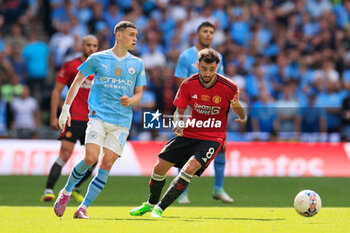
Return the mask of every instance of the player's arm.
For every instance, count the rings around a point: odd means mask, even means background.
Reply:
[[[52,92],[51,99],[50,119],[50,125],[53,129],[58,130],[59,128],[58,120],[57,116],[57,112],[60,102],[60,96],[63,89],[65,85],[59,82],[57,82],[56,81],[55,86]]]
[[[234,120],[236,121],[234,122],[242,123],[240,124],[245,124],[247,121],[247,116],[244,109],[239,101],[240,100],[233,101],[232,99],[231,101],[231,107],[236,114],[237,114],[239,118]]]
[[[179,58],[176,66],[175,73],[174,75],[177,86],[178,87],[180,87],[182,82],[188,77],[188,65],[186,61],[185,55],[183,54],[181,54]]]
[[[125,107],[139,103],[141,101],[143,93],[143,86],[136,86],[134,91],[134,95],[131,97],[126,96],[128,95],[122,95],[124,96],[120,97],[121,105]]]
[[[183,121],[184,117],[185,110],[186,110],[185,108],[181,108],[177,107],[175,112],[173,116],[174,124],[173,132],[175,136],[182,136],[183,134],[183,128],[181,128],[179,122],[182,121]]]
[[[186,82],[183,82],[178,90],[174,100],[173,102],[174,106],[176,106],[177,107],[173,117],[174,122],[174,126],[173,131],[176,136],[182,136],[183,134],[183,125],[179,124],[180,121],[184,121],[184,115],[186,112],[187,107],[190,112],[190,99],[188,95],[188,86],[186,86]]]
[[[140,59],[139,65],[137,69],[139,71],[137,76],[136,79],[133,96],[130,97],[126,95],[122,95],[124,96],[120,97],[121,105],[125,107],[129,107],[128,106],[137,104],[141,101],[143,94],[143,86],[146,86],[146,79],[144,65],[143,61]]]
[[[73,101],[78,92],[80,87],[84,81],[85,79],[84,75],[79,71],[74,80],[71,86],[68,91],[66,99],[64,104],[71,105],[71,104]]]
[[[84,82],[85,78],[83,74],[79,71],[74,80],[71,86],[68,91],[65,101],[65,102],[62,108],[62,111],[59,118],[59,125],[62,130],[64,131],[66,123],[69,127],[71,124],[71,117],[69,111],[71,105],[74,99],[77,94],[82,83]]]
[[[182,82],[186,79],[182,78],[180,78],[175,76],[175,80],[178,88],[179,87],[180,87]]]

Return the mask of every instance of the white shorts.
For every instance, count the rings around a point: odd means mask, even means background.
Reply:
[[[129,128],[123,127],[109,123],[107,123],[95,118],[91,118],[88,123],[86,131],[85,144],[90,143],[96,144],[103,147],[108,149],[116,153],[121,157],[125,143],[129,133]]]

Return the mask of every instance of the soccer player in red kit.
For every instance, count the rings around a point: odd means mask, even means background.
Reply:
[[[53,191],[54,186],[60,176],[62,168],[70,157],[73,151],[76,142],[78,139],[83,146],[85,139],[85,131],[87,126],[89,109],[88,111],[88,98],[92,81],[94,77],[90,75],[81,86],[78,93],[71,106],[70,111],[71,117],[72,119],[70,127],[66,127],[65,131],[60,134],[61,145],[58,158],[52,166],[47,181],[46,188],[43,195],[40,200],[43,201],[51,201],[55,199]],[[60,101],[60,95],[65,85],[70,86],[73,82],[78,71],[77,68],[92,54],[98,51],[98,41],[96,37],[92,35],[88,35],[83,38],[82,45],[82,55],[72,60],[65,62],[58,74],[56,79],[56,83],[52,93],[51,102],[51,115],[50,124],[53,129],[58,130],[59,128],[57,114]],[[79,186],[91,175],[94,165],[85,175],[81,181],[76,186],[72,193],[72,197],[77,201],[81,202],[83,198],[79,191]]]
[[[216,72],[220,59],[217,53],[211,49],[203,49],[198,54],[198,67],[199,73],[187,78],[181,85],[173,103],[177,108],[174,114],[174,127],[173,131],[176,136],[168,142],[158,156],[159,160],[154,167],[150,181],[150,193],[148,201],[130,211],[130,215],[136,216],[152,211],[152,217],[161,217],[164,210],[176,200],[187,187],[191,179],[195,175],[200,176],[215,157],[220,150],[226,138],[227,119],[230,105],[239,118],[234,121],[244,124],[248,120],[244,110],[239,101],[239,89],[234,83]],[[164,195],[159,201],[168,170],[174,166],[182,169],[178,176],[172,181]],[[190,116],[186,119],[185,112],[188,107],[191,112]]]

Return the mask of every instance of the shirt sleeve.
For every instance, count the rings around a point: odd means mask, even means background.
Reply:
[[[190,98],[188,98],[188,94],[186,90],[186,83],[182,83],[179,89],[178,90],[174,100],[173,103],[176,107],[181,108],[187,108],[188,105],[190,101]]]
[[[64,85],[66,85],[69,81],[69,69],[68,64],[70,64],[66,62],[66,64],[65,62],[59,71],[56,78],[56,82],[58,82]]]
[[[230,99],[230,102],[234,104],[237,103],[238,99],[239,101],[239,95],[240,93],[238,87],[235,92],[232,92],[232,95]]]
[[[178,60],[176,67],[174,76],[180,78],[186,78],[190,75],[187,74],[189,73],[188,70],[187,65],[188,65],[186,61],[186,56],[185,58],[184,54],[181,54]]]
[[[239,96],[240,92],[238,87],[232,80],[228,80],[232,83],[232,88],[233,86],[232,90],[231,88],[229,89],[233,91],[230,91],[229,97],[230,101],[230,102],[234,104],[238,102],[236,101],[239,101]]]
[[[95,73],[96,67],[96,60],[95,56],[92,55],[87,58],[87,60],[78,67],[78,71],[80,71],[86,79],[89,75]]]
[[[136,78],[136,81],[135,86],[145,86],[146,84],[146,79],[144,66],[144,62],[141,60],[139,67],[140,67],[139,70],[138,74]]]

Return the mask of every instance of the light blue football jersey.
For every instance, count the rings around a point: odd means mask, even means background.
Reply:
[[[194,46],[190,48],[189,48],[182,52],[178,60],[174,76],[180,78],[187,78],[192,75],[197,73],[200,71],[197,69],[198,55],[198,49]],[[223,67],[222,62],[223,59],[221,54],[220,53],[216,51],[218,54],[220,58],[220,62],[217,71],[218,74],[224,75],[224,71]]]
[[[142,86],[146,85],[145,71],[143,61],[139,58],[129,53],[120,58],[113,53],[111,49],[91,54],[84,63],[77,68],[82,73],[85,78],[94,73],[94,79],[92,84],[88,101],[89,109],[89,118],[97,118],[102,121],[114,124],[120,126],[130,128],[132,119],[132,110],[131,106],[125,107],[121,105],[119,98],[125,95],[130,97],[133,96],[135,86]]]

